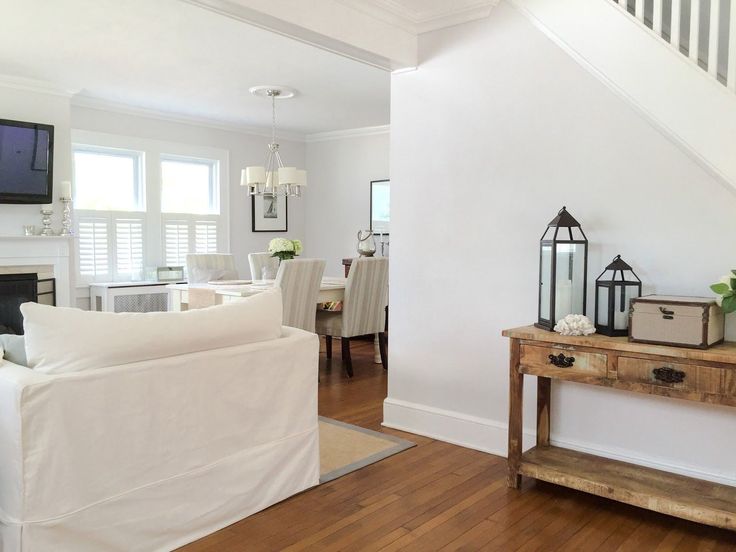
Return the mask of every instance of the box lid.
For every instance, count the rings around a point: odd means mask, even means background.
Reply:
[[[673,303],[695,305],[705,305],[716,304],[715,298],[711,297],[671,296],[673,295],[648,295],[637,298],[633,298],[632,302],[664,303]]]

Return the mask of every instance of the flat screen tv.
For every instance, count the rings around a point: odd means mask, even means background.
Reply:
[[[0,119],[0,203],[48,204],[52,202],[53,158],[53,149],[54,127],[50,125],[24,122]]]

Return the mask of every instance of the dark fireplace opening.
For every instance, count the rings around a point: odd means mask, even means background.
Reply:
[[[27,302],[38,302],[38,275],[34,273],[24,273],[22,274],[0,274],[0,334],[23,334],[23,319],[20,310],[20,304]]]

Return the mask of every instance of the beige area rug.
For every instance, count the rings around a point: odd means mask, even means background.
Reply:
[[[390,435],[381,433],[320,416],[319,421],[320,456],[320,483],[325,483],[415,446],[415,443]]]

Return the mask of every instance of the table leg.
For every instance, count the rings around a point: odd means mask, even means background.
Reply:
[[[537,432],[536,441],[537,447],[548,447],[550,444],[550,415],[551,379],[546,377],[537,377]]]
[[[523,429],[522,425],[523,417],[522,407],[523,403],[523,374],[519,373],[520,353],[520,343],[518,339],[512,339],[510,343],[510,381],[509,404],[508,447],[508,486],[517,489],[521,486],[521,477],[519,470],[521,462]]]

